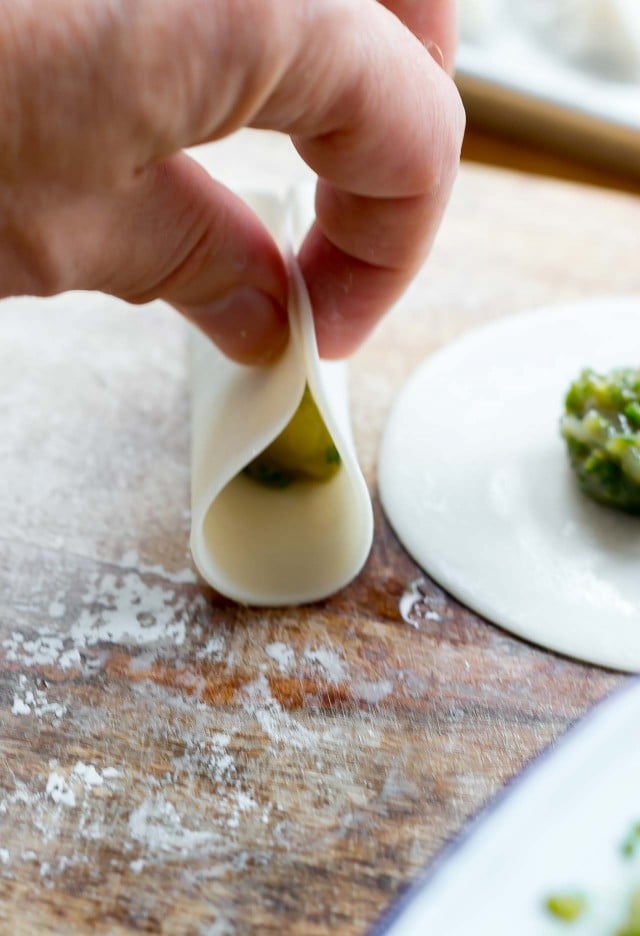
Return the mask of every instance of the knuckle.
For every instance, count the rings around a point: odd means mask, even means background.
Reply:
[[[170,249],[160,264],[154,263],[151,268],[137,278],[135,288],[121,289],[115,290],[132,304],[143,304],[159,297],[169,301],[189,301],[194,282],[197,283],[202,274],[211,267],[223,249],[219,236],[219,232],[213,227],[196,218],[180,236],[174,236]]]

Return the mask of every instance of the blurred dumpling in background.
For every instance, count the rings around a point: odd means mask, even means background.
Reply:
[[[458,0],[461,38],[469,42],[481,42],[488,38],[492,37],[499,28],[503,18],[503,6],[504,0]]]
[[[630,82],[640,79],[640,0],[518,0],[514,0],[512,9],[533,37],[550,51],[577,65],[610,80]]]
[[[515,139],[526,140],[588,162],[639,177],[640,169],[640,0],[459,0],[462,38],[457,55],[456,79],[471,125],[481,126]]]

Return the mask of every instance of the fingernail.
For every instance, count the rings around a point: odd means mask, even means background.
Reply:
[[[425,47],[435,61],[439,64],[441,68],[445,69],[445,61],[443,52],[438,44],[431,40],[427,40],[425,43]]]
[[[213,303],[188,310],[189,317],[227,356],[240,363],[254,365],[270,364],[284,349],[288,340],[288,317],[285,309],[276,299],[261,291],[247,286],[235,290]]]

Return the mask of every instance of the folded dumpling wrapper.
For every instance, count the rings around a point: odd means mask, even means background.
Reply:
[[[264,192],[241,193],[272,233],[288,258],[290,278],[290,339],[284,354],[269,367],[240,366],[224,356],[212,343],[194,330],[192,341],[192,510],[191,551],[200,574],[220,593],[244,604],[274,606],[304,603],[324,598],[342,588],[357,575],[367,558],[373,538],[373,515],[369,493],[357,460],[349,419],[347,365],[343,362],[327,362],[319,359],[309,295],[293,254],[313,215],[313,191],[304,185],[283,198]],[[294,482],[283,490],[262,485],[243,473],[243,469],[274,440],[292,419],[307,384],[341,458],[341,467],[329,481]]]

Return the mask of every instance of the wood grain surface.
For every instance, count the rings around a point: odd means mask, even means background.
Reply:
[[[64,298],[36,308],[13,301],[0,306],[0,925],[4,933],[169,933],[220,936],[251,933],[364,934],[445,842],[512,776],[623,678],[531,647],[468,612],[427,578],[407,557],[376,508],[376,538],[370,560],[357,582],[327,601],[302,609],[247,610],[218,597],[193,573],[188,553],[189,421],[184,328],[165,307],[69,309]],[[481,322],[547,302],[602,293],[640,292],[640,205],[631,197],[465,166],[435,252],[419,281],[353,362],[353,413],[359,451],[373,493],[377,442],[394,394],[414,366],[434,349]],[[283,149],[274,143],[273,156],[260,152],[260,170],[296,177]],[[239,152],[224,146],[206,158],[223,173]]]

